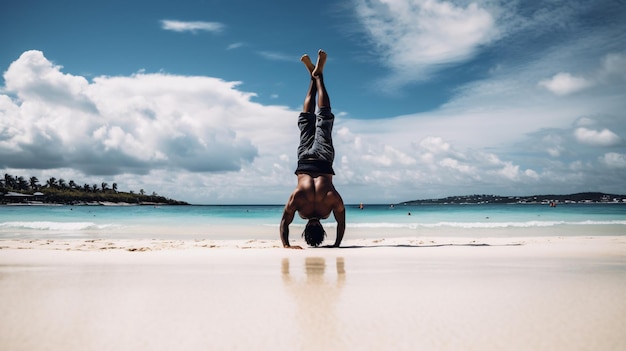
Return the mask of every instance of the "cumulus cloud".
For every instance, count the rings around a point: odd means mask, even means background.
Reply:
[[[573,76],[569,73],[562,73],[557,74],[550,79],[540,81],[538,84],[543,87],[544,87],[554,94],[562,96],[571,94],[582,90],[593,85],[592,82],[580,77]]]
[[[582,127],[575,129],[574,133],[576,140],[581,143],[593,146],[613,146],[617,145],[621,142],[621,138],[615,133],[608,129],[604,129],[600,131],[595,130]]]
[[[520,166],[510,161],[503,161],[496,154],[477,150],[460,150],[440,137],[429,136],[414,144],[413,147],[418,157],[419,162],[417,168],[427,169],[440,177],[442,173],[452,182],[485,182],[495,184],[499,184],[506,181],[533,181],[538,177],[534,170],[527,169],[522,171]]]
[[[236,90],[238,83],[205,77],[188,77],[160,74],[138,74],[128,77],[98,77],[89,82],[84,78],[61,72],[61,67],[48,61],[40,51],[27,51],[5,72],[6,91],[15,95],[16,99],[0,94],[0,168],[74,168],[86,174],[145,174],[154,169],[175,169],[193,172],[213,172],[236,171],[253,162],[259,154],[259,144],[270,145],[262,133],[270,127],[262,122],[262,116],[278,120],[292,116],[282,107],[264,107],[250,101],[253,95]]]
[[[567,72],[561,72],[548,79],[541,80],[538,85],[559,96],[564,96],[576,93],[592,87],[605,87],[607,86],[612,87],[616,84],[626,81],[626,54],[622,53],[609,53],[604,56],[601,61],[599,67],[595,69],[585,77],[575,76]]]
[[[448,1],[426,0],[356,0],[356,14],[366,33],[386,65],[395,73],[394,79],[400,81],[422,79],[431,72],[438,69],[443,65],[460,62],[472,57],[480,46],[492,42],[498,35],[494,17],[485,9],[474,3],[464,6],[457,5]]]
[[[370,153],[362,156],[361,159],[371,165],[382,166],[404,166],[411,165],[415,163],[414,159],[408,155],[388,145],[384,145],[382,148],[382,152]]]
[[[162,29],[177,32],[190,32],[195,33],[199,31],[204,31],[217,33],[222,31],[225,27],[222,23],[216,22],[194,21],[163,20],[160,20]]]
[[[613,152],[609,152],[611,153],[607,153],[600,157],[600,161],[610,168],[622,169],[626,169],[626,155],[624,154]]]
[[[61,73],[62,66],[55,65],[46,59],[41,52],[31,51],[23,54],[20,59],[12,63],[10,67],[4,74],[6,90],[17,93],[18,97],[23,101],[34,99],[60,107],[64,107],[72,109],[79,109],[85,112],[97,112],[96,107],[87,95],[88,81],[83,77]]]
[[[429,152],[433,153],[437,153],[446,152],[450,150],[450,145],[446,142],[440,137],[429,137],[431,136],[425,138],[419,142],[419,146]]]

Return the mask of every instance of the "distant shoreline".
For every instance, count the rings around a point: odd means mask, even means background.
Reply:
[[[52,203],[38,202],[32,201],[34,202],[27,202],[5,203],[0,203],[0,206],[65,206],[153,206],[172,205],[168,203],[152,202],[129,203],[125,202],[105,202],[107,201],[94,202],[74,203],[70,204],[62,203]],[[191,205],[189,204],[183,204],[178,203],[173,205]]]
[[[167,198],[157,195],[146,195],[123,192],[89,193],[75,190],[66,190],[60,191],[56,189],[50,189],[44,193],[38,192],[33,193],[12,191],[5,193],[0,193],[0,205],[26,205],[37,206],[50,205],[93,206],[154,205],[190,205],[186,202]]]
[[[544,195],[518,196],[482,195],[475,195],[453,196],[443,198],[416,200],[401,202],[395,205],[410,205],[433,204],[543,204],[548,205],[552,203],[553,205],[560,204],[581,204],[601,203],[605,204],[616,203],[626,203],[626,195],[609,194],[597,192],[585,192],[565,195],[554,195],[550,194]]]

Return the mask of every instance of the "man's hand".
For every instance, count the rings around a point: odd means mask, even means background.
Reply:
[[[292,248],[303,249],[298,246],[291,247],[289,243],[289,225],[293,220],[295,214],[295,210],[293,204],[293,193],[285,207],[281,221],[279,230],[280,234],[280,238],[284,248]]]
[[[340,245],[344,235],[346,225],[345,222],[345,208],[343,202],[340,197],[338,202],[333,210],[333,213],[337,223],[337,228],[335,244],[330,247],[336,247],[337,249]]]

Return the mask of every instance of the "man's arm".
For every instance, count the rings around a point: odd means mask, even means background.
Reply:
[[[333,247],[339,247],[343,238],[345,230],[346,223],[345,222],[345,207],[340,197],[339,202],[333,210],[333,213],[337,223],[337,227],[336,240]]]
[[[303,249],[299,246],[291,246],[289,243],[289,224],[293,221],[295,213],[295,209],[293,207],[292,202],[293,198],[290,198],[286,206],[285,207],[281,221],[280,228],[280,237],[284,248],[297,249]]]

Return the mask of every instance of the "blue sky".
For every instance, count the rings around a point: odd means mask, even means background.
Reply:
[[[347,203],[370,202],[387,203],[460,194],[485,193],[507,195],[593,191],[624,193],[626,182],[626,6],[623,1],[527,1],[353,0],[304,3],[293,1],[106,1],[25,1],[1,3],[0,9],[0,172],[46,179],[52,176],[82,183],[117,182],[120,189],[140,189],[195,203],[283,203],[295,185],[297,130],[295,123],[309,81],[299,56],[324,48],[329,55],[325,76],[335,115],[336,185]]]

